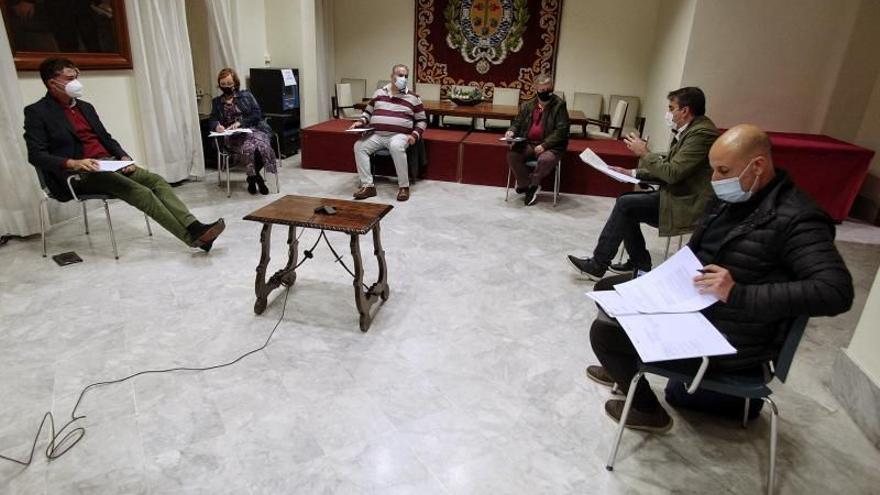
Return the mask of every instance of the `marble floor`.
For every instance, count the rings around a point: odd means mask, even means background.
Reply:
[[[596,309],[583,295],[592,285],[575,277],[564,255],[587,252],[610,210],[612,199],[564,195],[555,209],[548,196],[529,209],[516,200],[506,204],[499,188],[424,181],[416,185],[409,203],[394,202],[395,186],[382,181],[377,200],[396,206],[382,225],[392,291],[367,334],[359,332],[350,279],[324,246],[301,268],[279,328],[268,348],[224,370],[143,376],[121,384],[91,390],[80,405],[86,437],[66,455],[49,463],[45,458],[46,434],[41,437],[34,463],[26,468],[0,461],[0,494],[278,493],[313,494],[761,493],[766,474],[768,420],[766,413],[744,430],[734,421],[674,410],[675,427],[665,436],[626,432],[615,472],[603,469],[614,426],[601,409],[610,392],[584,378],[584,365],[595,361],[586,332]],[[63,422],[84,385],[140,370],[221,363],[261,344],[282,313],[283,292],[277,292],[262,317],[252,313],[259,226],[241,217],[275,197],[249,197],[241,182],[230,200],[211,177],[176,189],[203,221],[223,215],[229,227],[209,255],[185,248],[163,230],[148,238],[139,214],[119,203],[112,210],[121,257],[115,262],[100,211],[93,215],[91,236],[83,235],[77,219],[51,229],[50,254],[74,250],[86,261],[62,268],[41,257],[39,239],[11,240],[0,251],[0,453],[24,459],[43,413],[50,410]],[[844,316],[812,320],[787,383],[775,385],[780,409],[778,494],[878,493],[880,454],[849,418],[829,390],[831,364],[838,349],[848,343],[880,261],[880,229],[847,222],[840,227],[838,242],[858,285],[855,308]],[[282,171],[283,192],[348,198],[357,183],[354,174],[302,170],[294,157]],[[276,234],[274,266],[282,264],[283,236]],[[663,243],[648,229],[652,252],[662,258]],[[348,253],[346,236],[329,234],[337,249]],[[316,234],[307,230],[300,243],[311,246]]]

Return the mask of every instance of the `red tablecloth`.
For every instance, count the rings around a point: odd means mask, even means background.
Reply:
[[[795,183],[815,200],[838,222],[846,218],[866,176],[874,151],[822,135],[770,132],[774,164],[788,171]]]
[[[864,180],[874,151],[821,135],[770,132],[775,164],[789,172],[796,184],[811,196],[837,221],[845,220]],[[424,178],[486,185],[505,186],[507,177],[506,144],[497,140],[501,134],[429,128],[424,135],[428,160]],[[614,197],[631,189],[628,185],[616,182],[582,163],[577,156],[588,146],[609,164],[629,168],[636,167],[638,160],[621,141],[580,139],[572,138],[563,160],[561,191],[569,193],[588,194]],[[359,135],[344,132],[351,121],[334,119],[302,129],[302,167],[351,172],[356,171],[352,148]],[[552,179],[544,185],[552,187]]]

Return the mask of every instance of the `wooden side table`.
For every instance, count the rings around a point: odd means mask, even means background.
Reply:
[[[260,314],[266,309],[268,294],[281,285],[292,286],[296,279],[298,244],[296,233],[297,227],[317,229],[323,231],[335,231],[347,233],[350,237],[350,247],[354,265],[354,285],[356,306],[360,316],[360,330],[366,332],[372,323],[370,308],[380,299],[384,301],[388,299],[390,290],[387,280],[387,267],[380,237],[380,220],[392,209],[391,205],[324,198],[287,195],[247,215],[243,219],[262,223],[260,260],[257,266],[255,286],[256,300],[254,307],[255,313]],[[267,279],[266,275],[271,249],[271,232],[273,224],[288,225],[288,259],[286,265]],[[377,281],[367,288],[363,282],[364,272],[360,248],[360,237],[372,231],[374,250],[379,270]],[[314,211],[321,206],[332,206],[337,212],[334,216]]]

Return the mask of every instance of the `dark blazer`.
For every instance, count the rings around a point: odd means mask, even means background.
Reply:
[[[68,201],[72,198],[66,183],[67,178],[74,173],[63,166],[68,159],[81,159],[83,155],[82,143],[76,134],[61,105],[47,93],[43,98],[24,108],[24,137],[27,145],[28,161],[41,170],[45,179],[45,184],[54,198],[60,201]],[[92,105],[85,101],[77,99],[76,104],[106,150],[117,158],[129,155],[105,128]]]
[[[271,135],[271,129],[264,121],[261,109],[256,99],[250,91],[246,90],[241,90],[234,92],[235,102],[241,112],[241,126],[245,128],[259,129]],[[225,128],[233,122],[223,122],[223,96],[218,96],[212,99],[212,108],[209,120],[209,128],[212,132],[217,126],[221,122]]]
[[[731,357],[717,358],[719,366],[744,367],[771,359],[778,353],[784,336],[783,329],[791,319],[800,316],[831,316],[850,310],[854,296],[852,277],[834,243],[835,228],[832,220],[815,202],[796,187],[784,170],[776,169],[778,177],[766,187],[770,189],[743,221],[727,232],[714,259],[708,261],[728,269],[735,282],[727,303],[719,302],[702,311],[739,352]],[[688,244],[697,253],[704,233],[714,219],[731,205],[716,199],[708,207]]]
[[[569,118],[566,103],[558,96],[554,94],[549,102],[544,105],[544,110],[542,114],[543,134],[543,145],[545,149],[554,151],[558,156],[562,156],[566,151],[569,137]],[[516,118],[512,122],[509,130],[513,131],[515,136],[526,137],[532,122],[532,115],[538,101],[537,97],[523,103]]]

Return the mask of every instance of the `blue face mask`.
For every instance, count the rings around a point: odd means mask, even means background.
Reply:
[[[407,77],[397,76],[395,80],[395,86],[396,86],[398,90],[402,91],[406,88],[407,84]]]
[[[744,191],[741,186],[740,179],[754,161],[754,158],[743,170],[737,177],[732,177],[711,182],[712,187],[716,195],[720,200],[731,203],[736,203],[748,201],[751,197],[754,189],[758,182],[756,177],[749,191]]]

